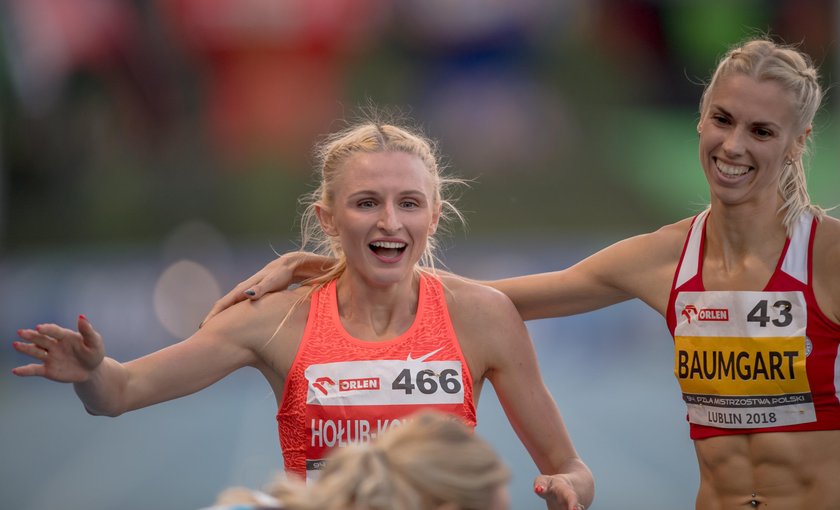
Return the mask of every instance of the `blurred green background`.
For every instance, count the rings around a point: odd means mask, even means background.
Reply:
[[[0,332],[11,342],[16,329],[46,322],[72,324],[84,312],[103,334],[110,356],[127,361],[190,335],[216,298],[274,256],[295,246],[298,197],[312,188],[312,144],[369,103],[403,111],[438,141],[450,171],[473,182],[457,202],[468,218],[468,230],[453,233],[445,261],[455,272],[486,278],[563,268],[609,243],[692,215],[709,200],[697,153],[697,106],[704,82],[730,44],[764,32],[804,48],[818,63],[829,94],[815,126],[815,152],[808,179],[813,201],[828,208],[840,204],[840,104],[838,100],[840,1],[825,0],[0,0]],[[89,417],[69,389],[43,380],[13,378],[8,370],[27,361],[9,348],[0,349],[0,508],[32,509],[199,508],[230,484],[260,487],[281,464],[274,420],[275,400],[259,375],[245,370],[194,396],[111,419]],[[672,342],[661,318],[637,300],[576,317],[528,323],[546,382],[557,400],[577,448],[595,474],[599,490],[592,510],[692,508],[699,478],[680,396],[672,374]],[[535,469],[492,394],[481,398],[478,429],[513,467],[513,509],[543,508],[531,492]]]
[[[643,231],[691,214],[708,199],[696,155],[696,109],[703,82],[727,47],[745,37],[768,31],[807,50],[821,65],[826,84],[833,84],[837,74],[837,1],[524,1],[520,2],[339,0],[312,2],[159,0],[155,1],[7,1],[3,7],[0,139],[0,251],[9,254],[59,247],[155,242],[185,220],[205,220],[228,238],[281,241],[296,238],[297,197],[310,188],[312,142],[368,103],[402,109],[439,142],[452,171],[475,182],[459,204],[468,213],[471,236],[492,236],[506,233],[550,235],[597,231]],[[837,98],[830,97],[815,129],[818,148],[809,181],[815,200],[829,207],[839,202]]]

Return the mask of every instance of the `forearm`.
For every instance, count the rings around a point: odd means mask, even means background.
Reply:
[[[595,310],[630,299],[631,296],[584,274],[568,270],[522,276],[491,281],[481,282],[506,294],[513,303],[523,320],[529,320],[568,316]]]
[[[92,371],[89,379],[83,382],[74,383],[74,390],[88,412],[93,415],[101,415],[115,417],[126,411],[125,392],[128,381],[128,374],[124,366],[115,360],[106,357],[97,368]]]

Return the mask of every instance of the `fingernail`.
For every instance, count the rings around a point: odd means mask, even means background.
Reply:
[[[251,289],[247,289],[249,290],[244,291],[245,294],[249,296],[255,296],[255,291]]]
[[[16,341],[13,341],[12,344],[12,346],[16,348],[19,344],[20,346],[20,342]]]
[[[88,320],[84,314],[80,314],[79,317],[79,319],[83,320],[88,321]]]
[[[41,326],[42,325],[36,325],[34,329],[39,332],[40,332]]]
[[[534,490],[537,494],[541,494],[543,493],[545,489],[541,486],[540,485],[536,485],[534,488]]]

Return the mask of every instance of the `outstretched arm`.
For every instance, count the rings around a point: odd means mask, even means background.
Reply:
[[[485,282],[481,282],[502,292],[510,298],[524,320],[568,316],[603,308],[629,299],[638,298],[664,315],[672,280],[690,221],[689,219],[664,227],[654,232],[636,236],[617,242],[605,248],[564,270]]]
[[[628,238],[607,247],[564,270],[509,278],[492,281],[478,281],[460,278],[495,288],[508,296],[524,320],[566,316],[594,310],[634,298],[639,298],[653,308],[663,314],[667,303],[669,287],[690,221],[689,219],[662,228],[655,232]],[[267,293],[282,290],[295,283],[324,274],[334,260],[305,252],[289,252],[271,262],[254,275],[241,283],[215,303],[205,321],[236,303],[248,299],[257,300]]]
[[[73,383],[78,396],[91,414],[115,416],[131,410],[180,397],[202,389],[242,366],[255,364],[257,360],[253,350],[245,346],[254,339],[238,323],[244,323],[241,310],[231,310],[188,339],[138,359],[125,363],[106,357],[102,338],[87,319],[80,316],[76,331],[51,324],[40,325],[34,329],[19,330],[18,335],[26,342],[14,342],[15,349],[41,362],[14,368],[13,373],[19,376],[38,376],[61,382]]]

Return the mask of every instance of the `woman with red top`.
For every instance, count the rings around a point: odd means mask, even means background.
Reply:
[[[664,316],[675,341],[674,372],[680,384],[699,464],[700,482],[695,508],[705,510],[765,507],[830,510],[840,508],[840,356],[840,222],[809,201],[802,159],[823,94],[810,58],[796,49],[758,38],[732,48],[722,59],[703,93],[698,126],[700,162],[710,189],[710,207],[699,215],[617,243],[564,270],[487,283],[509,296],[525,320],[563,316],[589,311],[637,297]],[[294,277],[316,273],[320,259],[297,253],[282,257],[217,302],[212,314],[234,302],[285,286]]]
[[[486,378],[493,386],[512,424],[541,472],[534,487],[552,509],[578,509],[590,505],[595,489],[590,471],[577,455],[556,406],[542,380],[528,332],[511,301],[500,292],[476,283],[435,275],[432,263],[433,236],[443,215],[455,211],[443,195],[453,181],[442,176],[431,143],[406,129],[374,121],[360,124],[329,137],[320,147],[320,187],[312,194],[302,222],[304,246],[316,246],[336,258],[325,274],[294,290],[272,294],[257,302],[242,302],[217,315],[186,340],[125,364],[104,356],[104,342],[86,318],[80,316],[76,331],[49,324],[20,331],[15,348],[41,362],[16,368],[13,373],[72,383],[89,413],[110,416],[191,394],[246,366],[257,368],[269,382],[277,399],[279,433],[287,472],[315,480],[330,449],[354,443],[364,443],[399,425],[420,408],[449,412],[474,427],[477,400]]]

